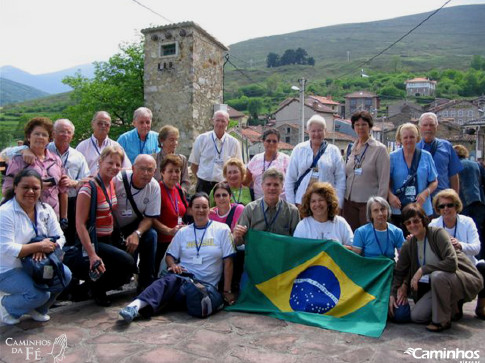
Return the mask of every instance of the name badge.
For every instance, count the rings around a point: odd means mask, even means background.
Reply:
[[[408,186],[407,188],[406,186],[405,195],[408,196],[416,196],[416,190],[415,186]]]
[[[430,282],[430,278],[429,274],[425,274],[427,275],[423,275],[419,281],[419,282],[429,284]]]
[[[313,168],[312,171],[311,178],[314,179],[318,179],[319,177],[319,173],[318,168]]]
[[[183,223],[182,217],[179,216],[178,219],[178,223],[177,221],[178,225],[182,225]]]
[[[133,211],[130,209],[126,210],[122,210],[121,212],[121,215],[124,217],[131,217],[133,215]]]
[[[202,263],[202,256],[194,256],[192,259],[192,263],[197,265],[201,265]]]
[[[362,175],[362,168],[358,168],[354,170],[354,174],[356,175],[360,175],[358,176]]]

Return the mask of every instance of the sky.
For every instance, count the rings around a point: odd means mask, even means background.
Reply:
[[[195,22],[224,44],[228,45],[249,39],[339,24],[373,21],[432,11],[442,6],[448,0],[408,0],[404,1],[360,0],[318,1],[307,2],[274,0],[177,0],[173,1],[149,0],[0,0],[0,66],[11,65],[33,74],[53,72],[96,61],[104,61],[117,52],[119,43],[138,41],[141,36],[140,30],[148,27],[165,25],[185,21]],[[451,0],[446,7],[471,4],[485,3],[485,0]],[[160,15],[155,14],[139,4],[144,5]]]

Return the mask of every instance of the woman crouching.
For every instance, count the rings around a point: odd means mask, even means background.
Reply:
[[[389,305],[389,314],[392,318],[396,315],[402,315],[399,309],[403,309],[407,304],[408,293],[411,292],[415,305],[410,314],[411,321],[418,323],[429,323],[425,328],[432,332],[439,332],[450,328],[452,316],[459,300],[472,301],[482,288],[483,281],[477,269],[463,253],[455,250],[446,231],[442,228],[428,227],[428,219],[424,210],[418,203],[411,203],[402,210],[403,223],[413,236],[403,244],[395,270]]]
[[[232,258],[235,253],[230,228],[225,224],[209,220],[209,196],[203,192],[195,193],[188,206],[193,210],[194,223],[184,227],[177,232],[167,250],[166,259],[169,273],[154,282],[147,288],[131,303],[120,311],[120,315],[126,322],[130,322],[140,314],[147,317],[159,312],[166,307],[173,307],[186,306],[186,289],[189,283],[185,276],[189,276],[213,286],[217,286],[224,271],[224,288],[223,297],[226,302],[230,304],[234,303],[234,296],[230,290],[233,272],[233,263]]]

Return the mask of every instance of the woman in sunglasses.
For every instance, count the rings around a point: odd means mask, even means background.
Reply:
[[[243,204],[232,203],[232,192],[230,187],[227,182],[220,182],[215,185],[213,192],[213,196],[215,200],[216,207],[212,208],[209,215],[209,219],[212,220],[223,223],[225,223],[233,230],[244,208]]]
[[[483,287],[483,280],[473,264],[461,251],[455,251],[448,235],[444,229],[428,226],[428,218],[422,206],[416,202],[406,206],[402,212],[404,224],[412,236],[403,244],[395,270],[389,305],[389,316],[400,315],[400,310],[408,304],[407,298],[410,294],[415,302],[415,306],[410,313],[410,318],[412,322],[428,324],[425,328],[432,332],[440,332],[450,328],[454,310],[460,300],[471,301]]]
[[[264,153],[257,154],[251,159],[247,166],[247,171],[245,181],[245,185],[249,186],[252,182],[254,193],[254,198],[257,199],[263,197],[262,182],[262,176],[265,171],[271,167],[275,168],[282,172],[284,176],[289,165],[290,157],[287,155],[278,151],[278,144],[280,141],[280,132],[276,129],[272,128],[265,131],[262,137],[264,149]],[[280,196],[284,199],[284,193]]]
[[[474,257],[480,252],[480,240],[476,226],[472,218],[459,214],[463,208],[462,203],[457,193],[452,189],[445,189],[438,193],[433,200],[433,206],[436,212],[440,217],[432,220],[430,226],[444,228],[449,235],[453,246],[456,251],[462,251],[476,267],[485,280],[485,263],[483,260],[479,261]],[[479,292],[475,313],[478,318],[485,320],[485,288]],[[455,316],[458,320],[462,315],[462,307],[463,303],[458,303],[458,312]]]

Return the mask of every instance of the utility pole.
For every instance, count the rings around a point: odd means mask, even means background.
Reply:
[[[305,99],[305,89],[306,79],[302,78],[297,81],[299,81],[300,89],[300,96],[301,116],[301,142],[304,142],[305,126],[304,114],[304,110],[305,104],[304,105]]]

